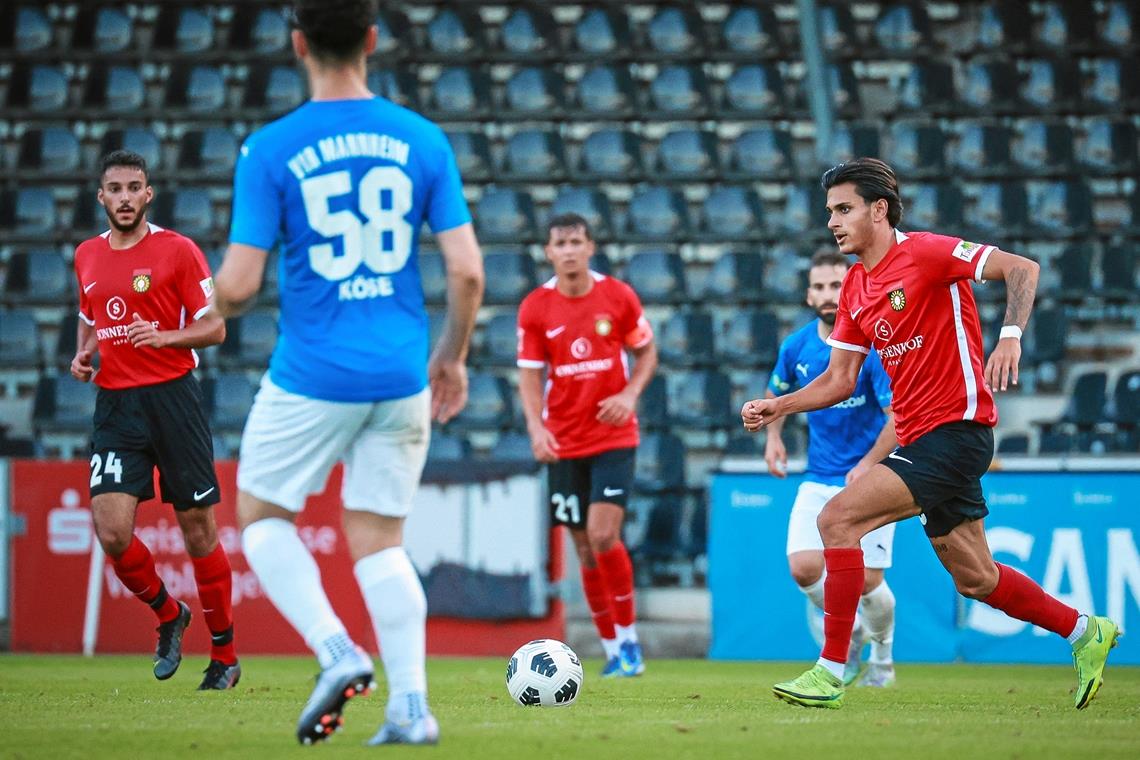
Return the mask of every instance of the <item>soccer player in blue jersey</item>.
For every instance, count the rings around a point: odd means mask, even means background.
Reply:
[[[426,700],[425,649],[426,598],[416,572],[402,544],[404,519],[409,512],[426,457],[432,418],[444,423],[464,408],[467,398],[466,354],[484,283],[482,262],[453,154],[443,132],[435,124],[368,91],[365,60],[377,45],[376,4],[370,0],[298,0],[294,7],[293,49],[307,71],[312,100],[248,136],[236,166],[230,244],[215,284],[215,305],[224,317],[238,314],[258,294],[269,250],[279,245],[280,336],[243,432],[238,473],[238,512],[244,553],[268,597],[316,653],[322,670],[297,724],[297,739],[306,744],[326,739],[340,724],[346,700],[373,685],[373,661],[351,640],[324,592],[316,565],[293,524],[308,495],[321,490],[334,463],[344,461],[343,522],[357,581],[376,630],[389,689],[385,721],[368,744],[435,744],[440,730]],[[427,320],[417,262],[418,237],[424,221],[432,229],[446,262],[449,304],[445,329],[429,359]]]
[[[815,522],[829,499],[891,452],[897,444],[892,414],[890,382],[877,355],[873,355],[863,364],[853,396],[839,404],[807,414],[809,437],[806,477],[800,486],[790,515],[786,554],[793,579],[810,601],[808,621],[818,644],[823,644],[824,545]],[[846,257],[837,251],[821,250],[810,260],[806,301],[819,317],[784,339],[769,383],[767,397],[780,396],[807,385],[828,367],[831,349],[826,342],[836,318],[840,286],[849,266]],[[861,676],[861,649],[868,638],[871,644],[869,666],[858,683],[882,688],[895,682],[892,652],[895,598],[884,578],[884,570],[890,567],[895,524],[891,523],[869,532],[861,541],[865,566],[860,620],[856,622],[844,680],[848,685]],[[783,417],[768,425],[765,458],[770,474],[782,478],[786,476],[787,453],[781,436]]]

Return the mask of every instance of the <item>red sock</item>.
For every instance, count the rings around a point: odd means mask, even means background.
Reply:
[[[996,562],[999,573],[998,585],[982,602],[1015,618],[1026,621],[1064,637],[1068,636],[1075,628],[1079,615],[1078,611],[1046,593],[1036,582],[1014,569]]]
[[[160,622],[167,622],[176,618],[180,612],[179,604],[168,594],[164,584],[156,571],[153,555],[137,536],[132,536],[132,541],[124,552],[117,557],[111,557],[113,567],[118,578],[135,596],[152,608]]]
[[[597,567],[589,568],[582,566],[581,571],[584,591],[589,608],[600,637],[605,640],[612,640],[616,638],[613,618],[610,607],[610,593],[601,570]]]
[[[207,556],[192,559],[199,595],[207,626],[211,633],[211,659],[219,660],[226,664],[233,664],[237,660],[233,640],[232,595],[232,573],[228,557],[220,541],[215,549]]]
[[[618,541],[608,551],[595,555],[611,595],[615,624],[625,627],[633,625],[635,621],[635,607],[632,564],[627,550],[622,542]]]
[[[826,575],[824,586],[824,604],[825,614],[824,623],[825,643],[821,656],[825,659],[839,663],[846,663],[856,613],[864,583],[864,565],[862,548],[824,548]]]

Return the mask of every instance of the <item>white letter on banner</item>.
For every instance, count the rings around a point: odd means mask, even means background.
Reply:
[[[1120,528],[1108,530],[1107,571],[1107,615],[1123,630],[1125,622],[1126,603],[1125,588],[1130,588],[1133,601],[1140,607],[1140,559],[1131,529]]]
[[[1094,614],[1094,602],[1080,530],[1073,528],[1059,528],[1054,530],[1053,537],[1042,587],[1048,593],[1064,603],[1073,607],[1083,614]],[[1060,590],[1066,575],[1068,575],[1071,588],[1070,594],[1063,594]],[[1034,634],[1041,636],[1049,635],[1047,631],[1035,627]]]
[[[967,627],[983,633],[996,636],[1013,636],[1021,632],[1028,623],[1008,616],[1004,613],[979,601],[973,601],[967,620]],[[1035,538],[1030,534],[1012,528],[1002,527],[995,527],[987,530],[986,535],[991,551],[995,554],[1000,552],[1014,555],[1023,562],[1029,559]]]

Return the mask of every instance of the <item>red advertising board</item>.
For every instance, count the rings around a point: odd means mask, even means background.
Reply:
[[[22,517],[27,530],[12,541],[11,644],[13,651],[81,652],[93,532],[91,528],[88,491],[89,468],[87,462],[13,460],[11,470],[11,511]],[[216,464],[223,500],[215,508],[219,535],[232,563],[235,630],[239,652],[251,654],[302,654],[310,650],[265,596],[244,558],[236,523],[236,463],[227,461]],[[298,522],[299,534],[315,557],[333,606],[356,641],[375,653],[378,647],[354,575],[340,519],[340,467],[334,470],[324,491],[310,498]],[[427,646],[431,654],[508,655],[521,643],[534,638],[563,638],[564,626],[562,603],[555,600],[546,618],[490,621],[429,617]],[[208,653],[209,638],[198,603],[192,563],[185,551],[179,527],[171,507],[153,499],[139,506],[135,532],[154,554],[158,570],[172,595],[189,603],[195,618],[187,632],[186,652]],[[154,650],[154,615],[121,585],[107,561],[101,569],[101,603],[96,648],[98,652],[142,653]],[[552,577],[559,573],[560,557],[552,556]],[[551,540],[552,554],[562,542]]]

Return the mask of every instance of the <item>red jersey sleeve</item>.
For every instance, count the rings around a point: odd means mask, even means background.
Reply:
[[[856,287],[848,287],[855,269],[853,266],[846,275],[840,292],[835,323],[827,342],[831,347],[868,354],[870,350],[871,342],[854,320],[851,314],[851,308],[862,311],[862,305],[852,305],[848,297],[848,293],[854,291]]]
[[[919,270],[925,272],[936,281],[947,284],[963,280],[972,280],[983,283],[982,274],[985,264],[995,247],[989,244],[969,242],[957,237],[927,233],[916,238],[913,254],[922,264]]]
[[[543,328],[541,322],[536,298],[530,296],[525,299],[520,306],[517,327],[518,346],[517,351],[517,366],[523,368],[542,369],[547,365]]]
[[[76,250],[74,258],[74,265],[79,294],[79,316],[84,322],[90,326],[94,326],[95,322],[94,315],[88,294],[88,290],[86,289],[81,275],[82,269],[81,263],[85,257],[84,252],[84,246],[80,245]]]
[[[652,327],[646,318],[639,298],[633,288],[623,283],[626,303],[623,312],[623,323],[620,327],[624,345],[629,348],[634,349],[642,348],[652,342],[654,338]]]
[[[198,320],[208,309],[213,290],[212,276],[204,255],[198,246],[190,239],[184,237],[183,250],[180,260],[178,284],[180,298],[189,318],[189,322]]]

